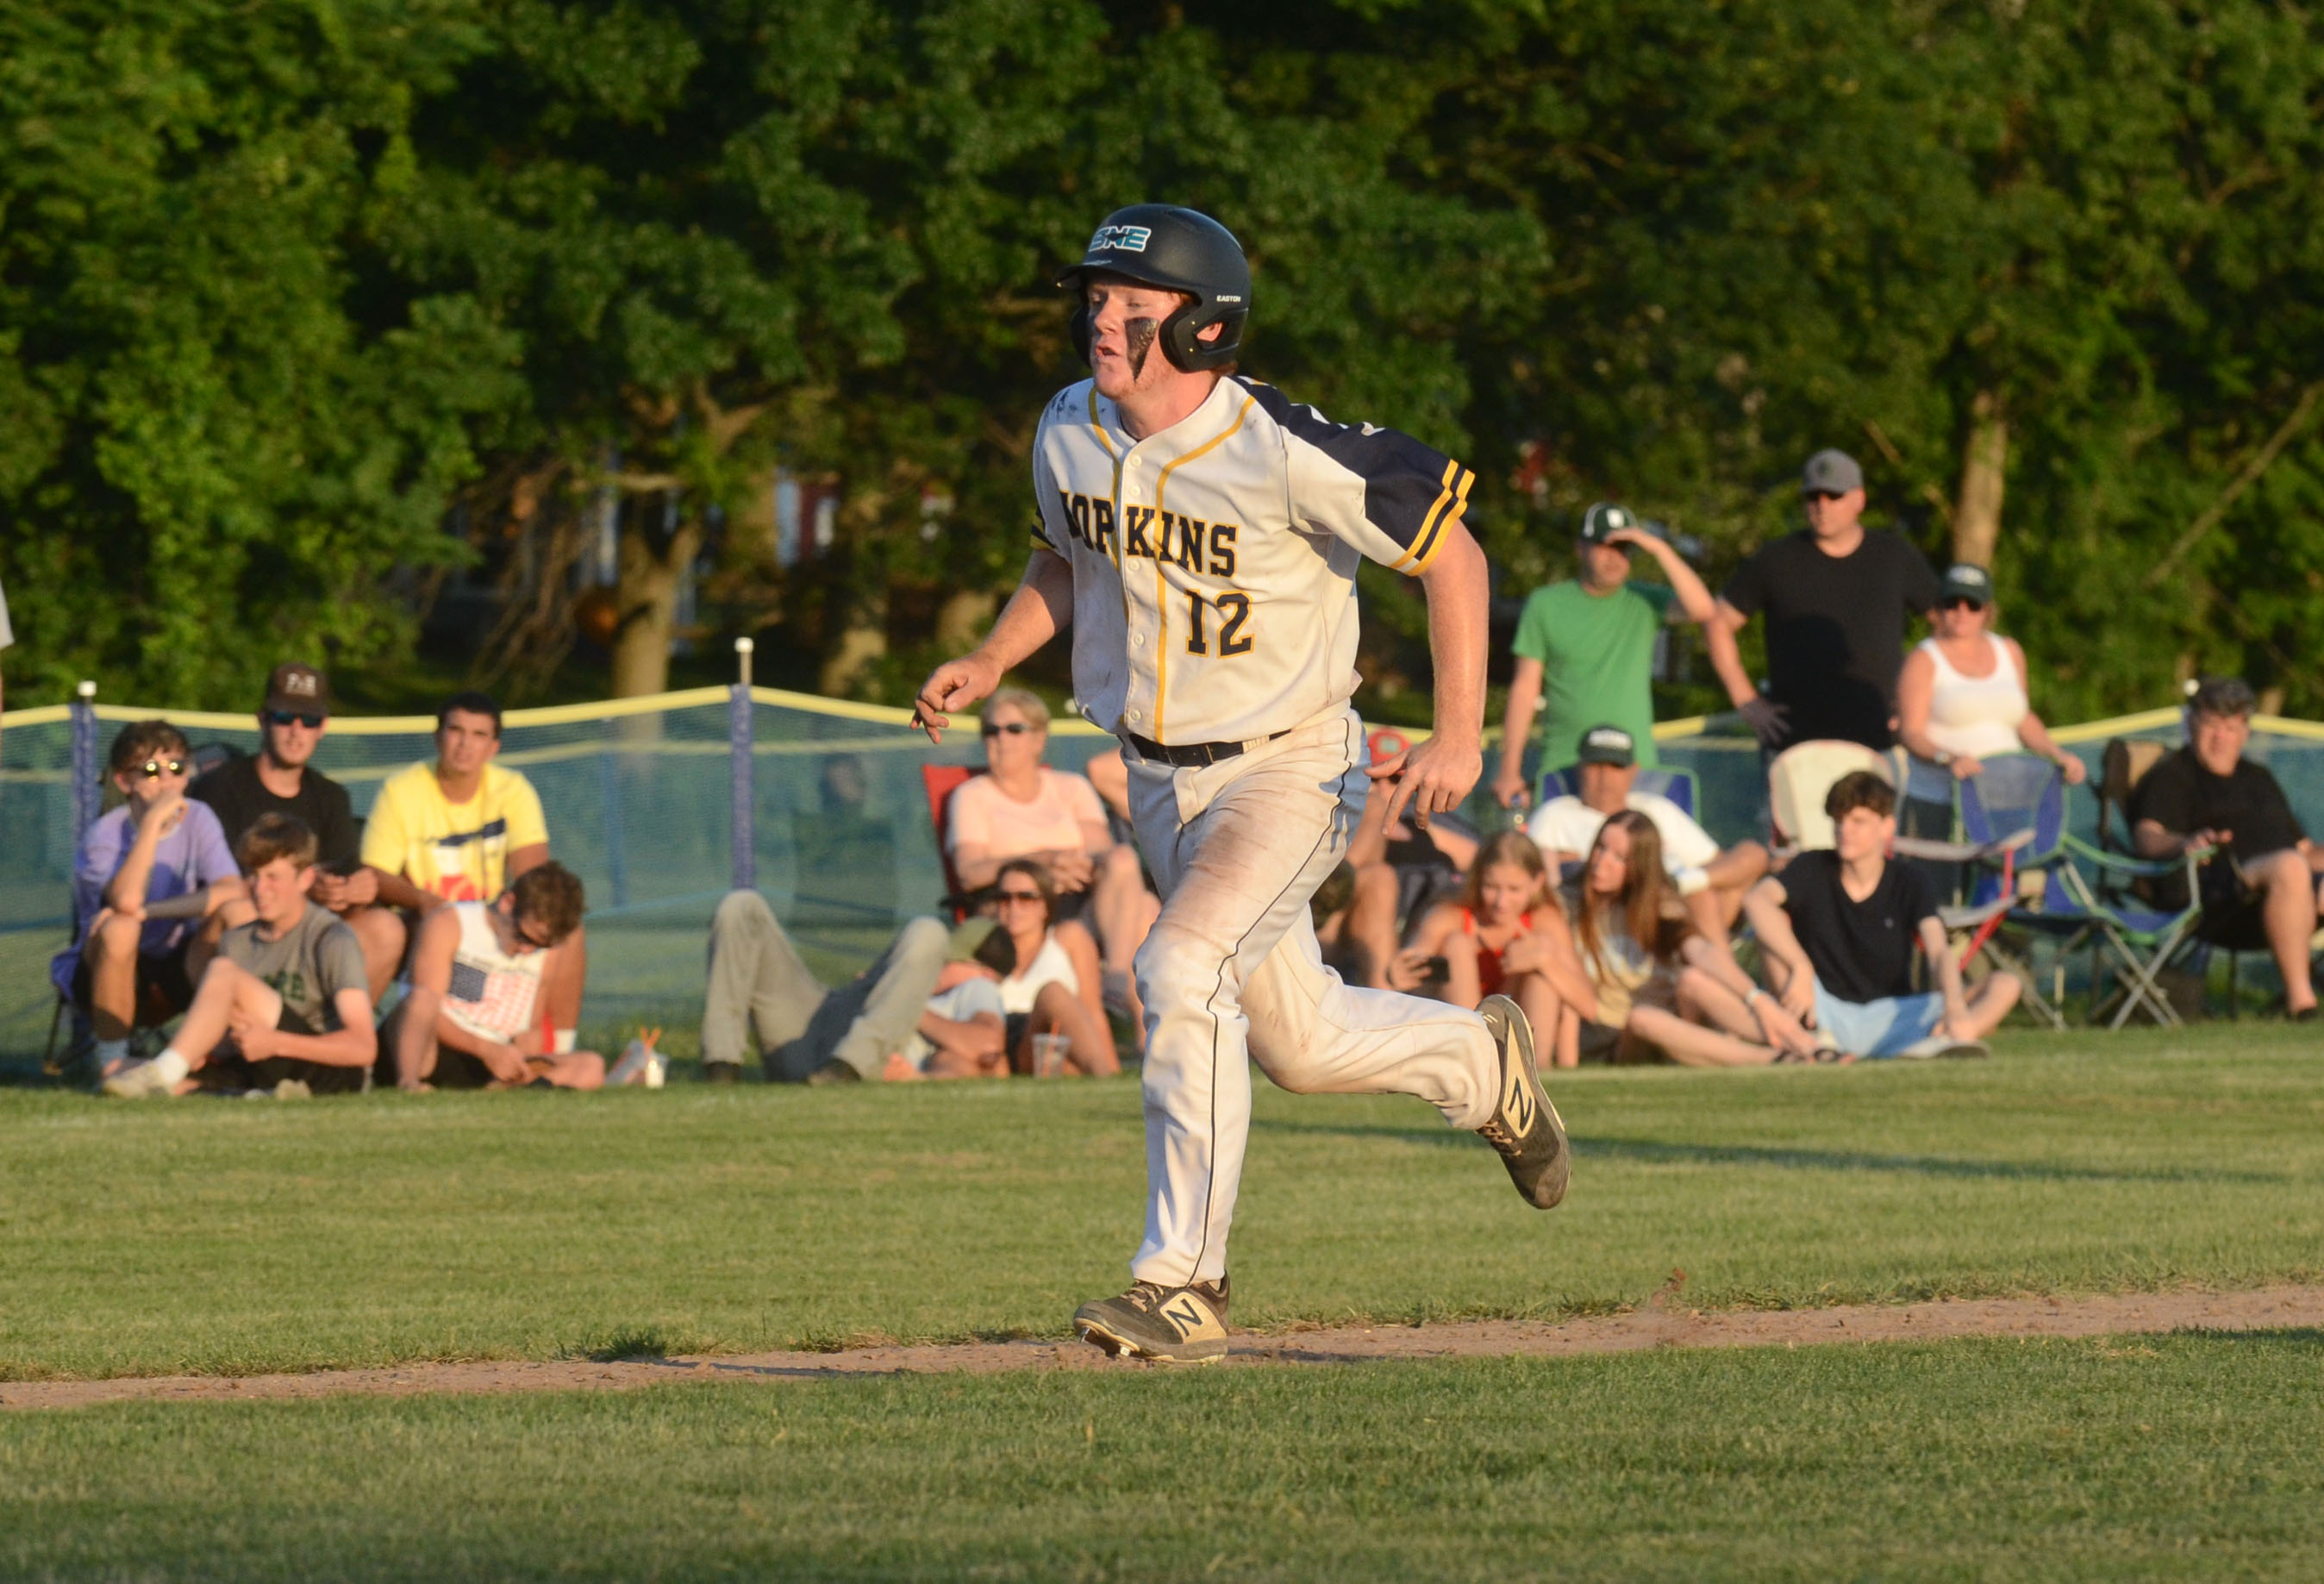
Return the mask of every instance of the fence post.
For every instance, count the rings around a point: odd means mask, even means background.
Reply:
[[[100,792],[97,725],[93,704],[97,684],[91,679],[78,683],[77,697],[70,707],[72,783],[71,801],[75,854],[97,815]]]
[[[755,641],[746,635],[733,641],[738,661],[738,680],[730,690],[731,830],[733,887],[738,891],[755,888],[753,712],[752,695],[752,658]]]

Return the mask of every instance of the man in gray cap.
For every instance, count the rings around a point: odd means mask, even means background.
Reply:
[[[1522,764],[1537,706],[1545,711],[1542,769],[1562,769],[1574,764],[1582,734],[1602,721],[1620,727],[1637,743],[1638,764],[1655,767],[1651,668],[1657,629],[1681,618],[1706,625],[1713,618],[1713,599],[1700,578],[1667,541],[1644,530],[1630,510],[1602,501],[1588,507],[1576,538],[1580,578],[1537,588],[1526,600],[1513,645],[1516,662],[1505,714],[1501,764],[1493,786],[1495,801],[1507,808],[1532,802]],[[1662,568],[1667,584],[1630,579],[1632,552],[1644,551]]]
[[[1738,569],[1721,594],[1708,631],[1711,661],[1734,704],[1769,751],[1819,738],[1846,739],[1883,750],[1890,746],[1905,620],[1935,606],[1940,581],[1922,551],[1892,529],[1866,530],[1858,521],[1867,502],[1862,471],[1854,459],[1834,449],[1810,457],[1802,481],[1808,528],[1765,545]],[[1764,611],[1769,686],[1762,696],[1744,669],[1736,636],[1749,618]]]

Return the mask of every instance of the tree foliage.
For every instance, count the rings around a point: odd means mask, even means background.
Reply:
[[[1073,374],[1052,274],[1109,208],[1153,197],[1200,205],[1229,221],[1253,254],[1256,313],[1245,368],[1335,412],[1399,424],[1479,462],[1478,522],[1515,591],[1559,570],[1581,505],[1618,496],[1708,541],[1715,572],[1791,522],[1799,459],[1837,443],[1868,463],[1877,511],[1942,557],[1999,490],[2004,616],[2037,660],[2039,702],[2059,716],[2153,703],[2186,668],[2238,670],[2312,711],[2324,699],[2300,635],[2324,615],[2318,111],[2324,28],[2291,6],[1914,0],[1320,0],[1139,5],[1065,0],[370,0],[33,5],[0,5],[0,562],[21,638],[8,670],[52,691],[89,670],[182,702],[244,702],[252,674],[285,652],[360,663],[410,644],[411,572],[505,543],[524,593],[490,656],[554,661],[585,514],[609,491],[626,503],[617,673],[650,683],[680,564],[709,551],[724,620],[818,636],[891,627],[908,647],[945,595],[1006,586],[1022,556],[1026,454],[1041,398]],[[762,530],[776,468],[844,489],[838,552],[802,574],[772,566]],[[1415,622],[1410,592],[1369,582],[1384,631]],[[858,690],[893,689],[923,656],[855,672]]]

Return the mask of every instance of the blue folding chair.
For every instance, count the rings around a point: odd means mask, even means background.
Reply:
[[[1976,867],[1968,902],[1973,911],[2007,904],[1978,923],[1963,955],[1964,965],[1981,949],[1989,953],[1997,967],[2019,978],[2028,1010],[2060,1030],[2067,1024],[2054,999],[2042,996],[2028,961],[1999,939],[1999,931],[2048,900],[2057,869],[2066,863],[2066,785],[2061,770],[2048,759],[2016,753],[1986,759],[1979,774],[1955,783],[1956,816],[1966,841],[1985,850]],[[2042,879],[2029,887],[2026,877],[2038,875]]]
[[[1671,767],[1640,768],[1632,791],[1665,796],[1691,819],[1695,818],[1699,801],[1698,778],[1690,771]],[[1537,791],[1536,805],[1561,795],[1579,795],[1578,765],[1543,773]]]

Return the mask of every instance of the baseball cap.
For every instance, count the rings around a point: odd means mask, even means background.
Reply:
[[[1582,544],[1597,544],[1604,542],[1608,535],[1619,529],[1637,529],[1639,523],[1634,514],[1623,505],[1604,502],[1591,504],[1585,513],[1577,537]]]
[[[1941,586],[1939,604],[1960,597],[1982,607],[1992,604],[1992,581],[1990,573],[1985,569],[1969,563],[1957,563],[1949,569]]]
[[[1826,449],[1814,453],[1804,466],[1803,478],[1803,493],[1826,492],[1842,494],[1864,487],[1864,477],[1859,465],[1852,457],[1836,449]]]
[[[314,668],[293,662],[277,666],[269,676],[263,709],[281,712],[327,715],[330,712],[325,675]]]
[[[1619,727],[1602,725],[1591,728],[1582,736],[1579,746],[1578,762],[1583,764],[1596,764],[1624,767],[1636,764],[1635,743],[1632,735]]]

